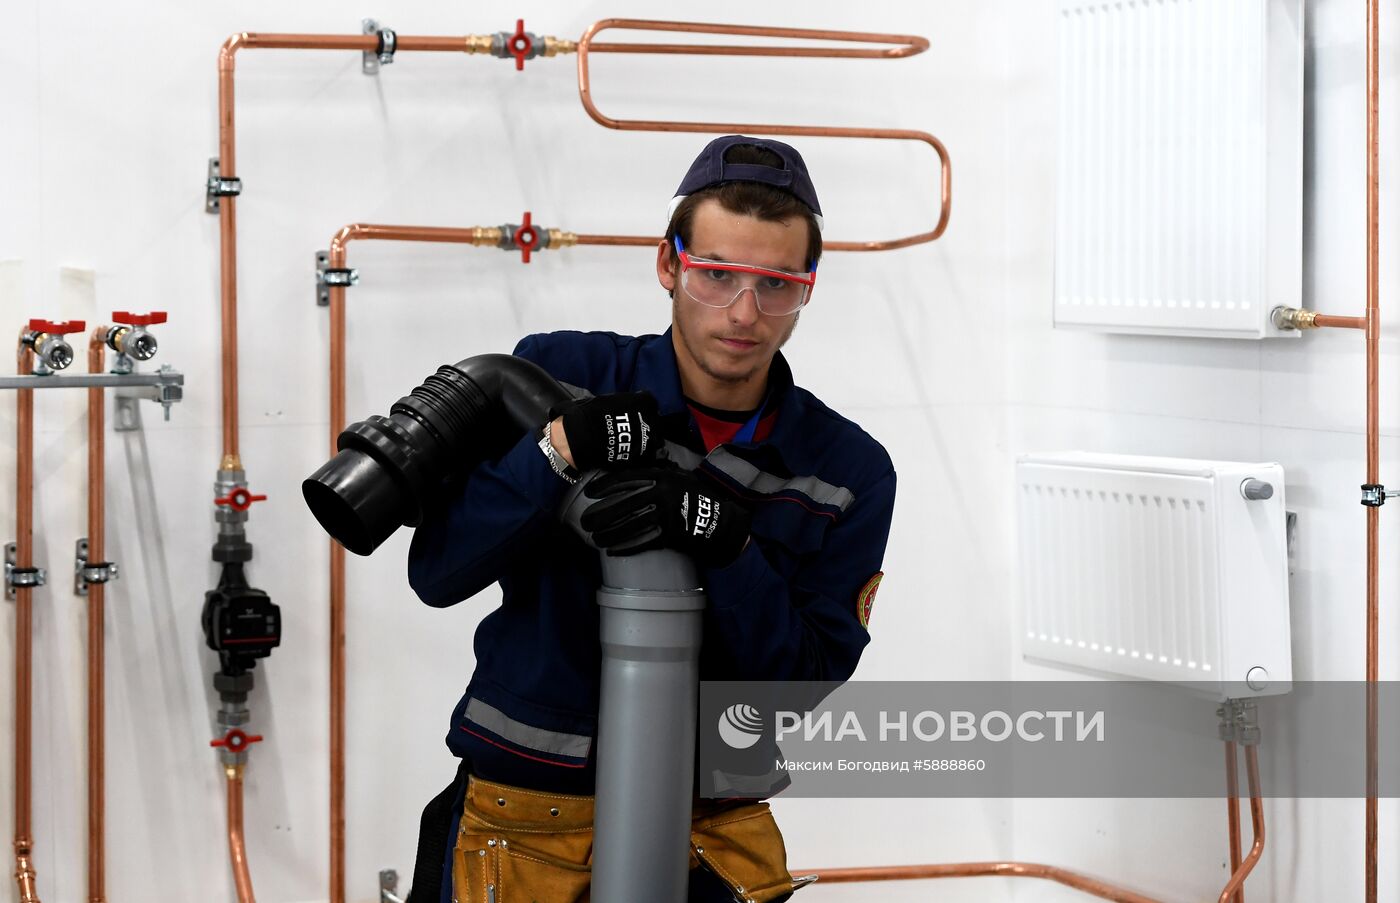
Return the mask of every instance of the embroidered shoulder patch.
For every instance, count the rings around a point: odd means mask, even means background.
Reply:
[[[856,602],[856,607],[858,618],[862,626],[868,630],[869,621],[878,588],[883,576],[883,571],[879,571],[868,580],[858,594]]]

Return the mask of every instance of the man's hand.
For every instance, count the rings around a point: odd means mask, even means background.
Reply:
[[[558,415],[551,422],[551,444],[566,461],[580,471],[643,464],[653,460],[661,438],[657,430],[658,418],[657,402],[650,392],[608,394],[574,401],[557,409]]]
[[[671,548],[688,554],[701,566],[722,567],[734,561],[747,544],[751,518],[749,511],[711,481],[691,472],[670,466],[640,468],[606,473],[591,481],[584,490],[585,497],[600,499],[583,513],[580,523],[595,545],[613,555],[628,555],[652,549]]]

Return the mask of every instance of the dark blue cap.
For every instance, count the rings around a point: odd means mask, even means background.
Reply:
[[[726,135],[710,141],[692,164],[677,190],[668,210],[668,223],[682,199],[696,192],[722,183],[739,181],[766,184],[790,193],[812,210],[819,229],[823,228],[823,219],[815,190],[801,155],[791,146],[777,140],[737,135]],[[782,169],[758,164],[726,163],[724,157],[728,149],[737,145],[753,145],[770,151],[782,159]]]

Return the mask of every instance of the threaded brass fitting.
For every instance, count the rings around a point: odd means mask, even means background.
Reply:
[[[493,40],[491,35],[467,35],[465,38],[464,52],[468,54],[490,54],[492,50],[492,42]]]
[[[550,249],[576,246],[578,243],[578,234],[558,229],[548,229],[549,238],[548,245]]]
[[[474,227],[471,242],[475,246],[495,247],[501,244],[503,237],[503,230],[499,227]]]
[[[1306,309],[1279,307],[1273,310],[1271,316],[1272,323],[1277,328],[1283,330],[1302,330],[1318,328],[1316,322],[1317,312]]]
[[[557,38],[552,36],[545,36],[544,41],[543,57],[551,57],[562,54],[574,53],[577,49],[577,44],[575,41]]]

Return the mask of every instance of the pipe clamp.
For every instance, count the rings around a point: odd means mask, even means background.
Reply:
[[[366,75],[377,75],[381,65],[392,64],[397,47],[397,34],[391,29],[381,28],[377,20],[372,18],[364,18],[361,22],[362,29],[361,33],[365,35],[373,35],[377,37],[376,49],[362,51],[362,73]]]
[[[1390,498],[1400,495],[1400,490],[1386,490],[1382,484],[1362,484],[1361,488],[1362,492],[1361,505],[1369,507],[1380,507]]]
[[[87,596],[89,584],[104,584],[119,577],[118,565],[112,562],[92,562],[88,561],[89,547],[89,540],[84,538],[77,541],[75,552],[75,567],[74,590],[76,595]]]
[[[47,581],[46,569],[34,567],[18,567],[17,562],[17,545],[13,541],[5,545],[4,577],[6,599],[16,600],[16,588],[32,588],[45,585]]]
[[[226,177],[221,176],[219,159],[215,157],[209,159],[206,182],[206,213],[217,214],[220,208],[219,198],[224,197],[235,197],[241,194],[242,188],[241,179],[234,177]]]
[[[348,287],[356,285],[359,280],[358,270],[351,268],[338,268],[329,266],[330,256],[328,251],[318,251],[315,256],[316,264],[316,306],[330,306],[330,288],[335,287]]]

